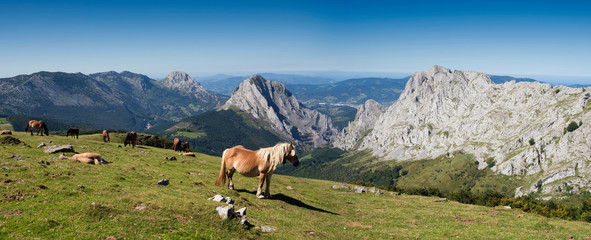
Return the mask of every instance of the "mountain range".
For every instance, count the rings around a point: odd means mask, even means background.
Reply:
[[[120,73],[114,72],[106,72],[87,75],[81,73],[41,72],[9,78],[0,79],[0,99],[3,103],[0,107],[0,115],[26,115],[42,119],[46,118],[68,123],[84,123],[93,125],[99,128],[134,129],[140,130],[147,129],[152,126],[176,121],[214,108],[224,102],[224,97],[207,92],[195,81],[183,74],[173,73],[163,81],[157,81],[140,74],[125,72]],[[185,85],[177,84],[184,81]]]
[[[591,133],[591,104],[587,104],[591,94],[587,88],[571,88],[535,82],[507,82],[496,85],[487,74],[470,71],[452,71],[443,67],[435,66],[429,70],[415,73],[409,80],[399,99],[383,112],[375,106],[373,112],[357,118],[333,142],[333,146],[352,152],[368,152],[382,161],[414,161],[454,155],[459,152],[473,155],[479,169],[489,168],[497,174],[520,178],[522,184],[514,190],[516,195],[539,193],[548,195],[591,191],[591,167],[588,163],[591,158],[591,146],[587,140]]]

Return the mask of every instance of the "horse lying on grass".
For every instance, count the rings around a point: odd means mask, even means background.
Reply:
[[[34,129],[38,130],[37,135],[38,135],[41,133],[41,136],[43,136],[43,132],[42,134],[40,130],[44,130],[46,135],[49,136],[48,129],[46,125],[43,121],[30,120],[25,128],[25,132],[27,132],[29,128],[30,127],[31,127],[30,130],[31,135],[33,135],[33,129]]]
[[[267,198],[271,198],[270,189],[269,189],[271,177],[279,164],[288,161],[295,167],[299,166],[299,161],[292,143],[279,143],[273,147],[263,148],[256,151],[249,150],[240,145],[227,149],[223,152],[220,172],[216,180],[215,185],[219,186],[225,184],[226,176],[228,177],[228,188],[234,189],[234,185],[232,179],[234,172],[237,171],[244,176],[249,177],[254,177],[259,176],[260,178],[256,195],[258,199]],[[262,192],[263,185],[266,180],[266,188],[264,196]]]
[[[75,160],[79,161],[83,163],[94,164],[96,165],[107,164],[111,162],[106,161],[102,156],[96,153],[82,153],[80,154],[76,154],[71,157],[68,157],[64,154],[60,155],[59,159],[64,159]]]

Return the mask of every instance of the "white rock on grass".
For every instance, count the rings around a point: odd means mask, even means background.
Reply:
[[[231,219],[235,216],[234,211],[234,207],[233,205],[229,205],[227,206],[217,207],[216,210],[221,218],[224,219]]]

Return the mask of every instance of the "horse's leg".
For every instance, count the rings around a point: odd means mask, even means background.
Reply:
[[[265,179],[267,175],[264,173],[260,173],[260,178],[259,182],[256,196],[260,199],[264,198],[266,197],[262,194],[262,190]]]
[[[228,188],[232,190],[234,190],[234,185],[232,179],[233,173],[234,175],[235,169],[233,168],[227,170],[228,182]]]
[[[270,182],[272,175],[273,174],[269,173],[266,176],[266,182],[265,197],[267,198],[271,198],[270,189]]]

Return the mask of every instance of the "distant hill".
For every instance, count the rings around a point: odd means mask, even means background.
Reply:
[[[384,78],[363,78],[351,79],[331,84],[314,85],[308,84],[286,84],[297,98],[306,103],[318,103],[341,104],[346,104],[357,105],[362,104],[369,99],[373,99],[383,105],[389,105],[396,101],[401,93],[404,89],[409,77],[400,79]]]
[[[187,141],[195,151],[217,156],[221,156],[224,149],[237,145],[241,145],[251,149],[256,149],[263,147],[272,146],[281,141],[279,138],[272,133],[257,125],[256,120],[249,115],[243,112],[236,112],[232,110],[225,110],[217,111],[213,110],[202,114],[186,118],[160,132],[159,135],[165,136],[170,139],[178,138],[183,142]]]
[[[32,74],[0,79],[0,114],[7,115],[23,115],[32,116],[43,120],[50,119],[66,123],[85,123],[101,128],[126,129],[145,129],[158,124],[174,121],[215,108],[226,99],[204,92],[200,96],[184,89],[171,87],[143,75],[124,71],[120,73],[112,71],[87,75],[80,73],[48,72],[40,72]]]

